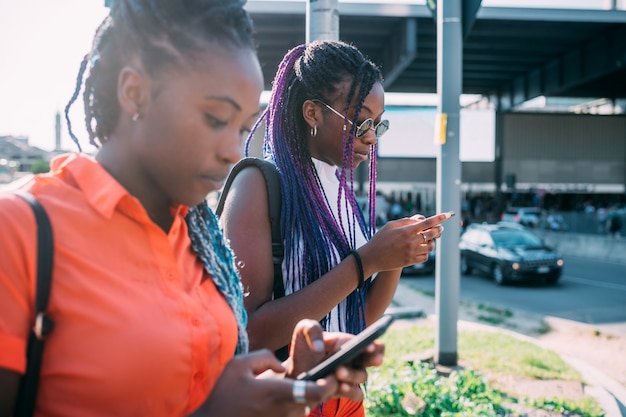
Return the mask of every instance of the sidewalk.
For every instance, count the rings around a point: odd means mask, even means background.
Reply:
[[[502,323],[497,326],[485,324],[477,320],[476,307],[461,300],[458,311],[458,330],[488,330],[505,332],[513,336],[536,344],[541,347],[550,349],[559,354],[561,358],[581,374],[587,385],[584,386],[584,395],[589,395],[594,397],[605,411],[605,417],[626,417],[626,388],[605,373],[595,368],[579,358],[564,353],[553,345],[547,346],[539,340],[538,336],[543,335],[548,325],[552,332],[571,331],[573,327],[579,327],[582,332],[589,331],[588,325],[566,320],[529,314],[521,312],[515,312],[509,323]],[[410,281],[401,280],[398,286],[393,303],[386,312],[396,314],[405,318],[427,318],[436,322],[435,307],[435,299],[418,291],[410,286]],[[538,389],[545,393],[547,388],[544,381],[536,381],[535,387],[528,387],[529,390]],[[626,361],[625,357],[616,357],[613,359]],[[618,330],[624,330],[621,325]]]

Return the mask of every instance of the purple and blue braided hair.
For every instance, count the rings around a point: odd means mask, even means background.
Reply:
[[[286,290],[304,287],[321,277],[355,249],[357,226],[369,240],[375,231],[375,190],[376,150],[373,144],[371,151],[369,180],[369,227],[356,201],[354,190],[353,149],[356,123],[365,98],[376,82],[383,82],[380,70],[354,47],[346,43],[333,41],[318,41],[295,47],[287,53],[280,64],[273,83],[272,93],[267,108],[253,129],[246,144],[246,155],[255,130],[265,121],[263,152],[265,158],[275,162],[281,177],[282,198],[281,227],[285,242],[286,273],[284,277]],[[340,186],[338,202],[327,201],[307,144],[307,134],[309,127],[304,120],[301,109],[305,100],[320,100],[328,103],[338,84],[346,80],[352,80],[344,111],[345,117],[352,99],[359,97],[351,128],[343,132],[344,153],[343,165],[336,171]],[[356,334],[365,327],[364,304],[370,280],[365,287],[350,294],[339,307],[340,330]],[[330,204],[336,204],[339,212],[350,209],[354,215],[347,226],[333,216]],[[330,313],[320,323],[328,329]],[[301,282],[295,283],[296,276]]]

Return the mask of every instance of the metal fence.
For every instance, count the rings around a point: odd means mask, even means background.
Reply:
[[[587,234],[608,235],[606,228],[606,219],[602,216],[599,217],[596,212],[589,213],[579,212],[563,212],[557,214],[563,218],[563,232],[569,232]],[[626,213],[620,213],[622,221],[622,227],[621,234],[626,236]]]

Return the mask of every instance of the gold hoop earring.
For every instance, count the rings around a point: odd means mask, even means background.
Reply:
[[[311,129],[310,133],[311,137],[315,137],[317,134],[317,127],[316,125]]]

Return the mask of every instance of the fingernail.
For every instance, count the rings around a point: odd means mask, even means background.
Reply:
[[[325,348],[325,344],[324,344],[323,340],[319,339],[315,339],[312,344],[314,351],[319,353],[320,352],[324,352]]]

